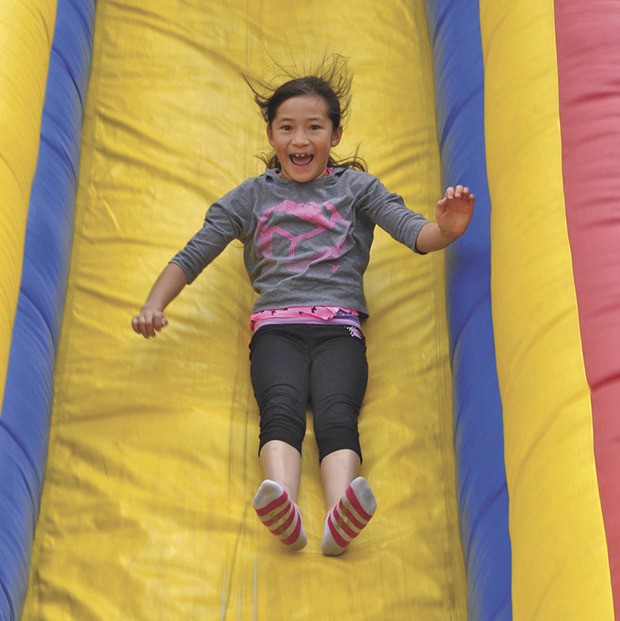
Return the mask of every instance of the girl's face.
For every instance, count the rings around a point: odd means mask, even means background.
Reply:
[[[325,175],[331,148],[339,144],[342,134],[342,127],[334,129],[332,123],[327,114],[327,105],[322,97],[315,95],[302,95],[289,98],[280,105],[273,121],[267,128],[269,143],[274,149],[281,166],[281,176],[286,179],[302,183],[308,182]]]

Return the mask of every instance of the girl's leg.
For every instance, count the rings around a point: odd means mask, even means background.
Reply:
[[[361,460],[357,420],[365,392],[367,381],[367,366],[364,342],[360,332],[337,328],[314,351],[311,378],[311,395],[314,408],[315,434],[317,438],[321,463],[321,476],[327,505],[329,509],[325,522],[322,550],[325,555],[339,555],[367,524],[376,510],[376,501],[367,481],[359,476]]]
[[[264,480],[253,500],[253,505],[260,519],[271,532],[292,549],[298,550],[304,547],[307,541],[300,512],[297,506],[301,471],[301,448],[305,430],[306,407],[308,396],[308,376],[309,360],[302,343],[286,330],[272,330],[265,326],[254,335],[251,346],[251,372],[254,389],[261,416],[259,457]]]

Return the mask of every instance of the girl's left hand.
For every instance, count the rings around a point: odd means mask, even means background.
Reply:
[[[468,188],[458,184],[456,187],[448,187],[443,198],[436,203],[436,221],[443,234],[456,238],[461,236],[467,228],[471,219],[474,208],[475,196]]]

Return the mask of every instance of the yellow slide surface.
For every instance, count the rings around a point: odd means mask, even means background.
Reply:
[[[403,195],[409,207],[432,217],[441,189],[434,109],[432,69],[424,2],[236,1],[98,0],[93,67],[85,119],[73,255],[58,363],[48,465],[23,621],[332,620],[428,621],[466,618],[465,572],[458,534],[452,431],[451,381],[445,315],[443,254],[420,257],[377,230],[365,286],[371,314],[365,325],[371,371],[368,391],[360,422],[365,461],[362,468],[379,501],[375,519],[341,558],[325,558],[319,551],[325,513],[311,423],[305,443],[300,505],[310,543],[301,553],[290,553],[259,523],[250,502],[261,480],[257,457],[258,415],[249,380],[248,315],[255,296],[244,271],[241,244],[232,244],[169,308],[170,326],[154,340],[144,341],[129,326],[161,268],[200,226],[211,202],[264,167],[256,156],[267,149],[265,129],[242,75],[274,77],[274,64],[310,68],[326,51],[345,54],[355,75],[351,116],[338,155],[350,155],[357,149],[388,188]]]

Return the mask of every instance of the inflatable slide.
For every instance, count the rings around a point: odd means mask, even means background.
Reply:
[[[478,0],[429,0],[341,3],[326,2],[159,0],[6,0],[0,8],[0,616],[1,621],[352,620],[606,621],[620,618],[620,418],[620,220],[618,216],[620,136],[620,8],[608,0]],[[378,498],[378,514],[342,557],[326,559],[319,549],[324,513],[312,427],[308,424],[300,498],[309,545],[293,555],[267,533],[252,511],[251,499],[261,480],[256,453],[258,421],[248,374],[248,314],[255,296],[244,272],[241,246],[234,243],[169,307],[170,326],[154,340],[138,339],[129,325],[158,272],[199,226],[210,203],[246,178],[261,173],[266,134],[243,75],[277,79],[280,66],[303,72],[327,53],[344,54],[354,75],[352,108],[338,152],[343,158],[359,149],[373,174],[429,218],[445,184],[467,183],[477,194],[476,212],[468,233],[445,252],[418,257],[378,230],[365,283],[371,316],[365,324],[371,372],[360,424],[365,457],[363,470]]]

